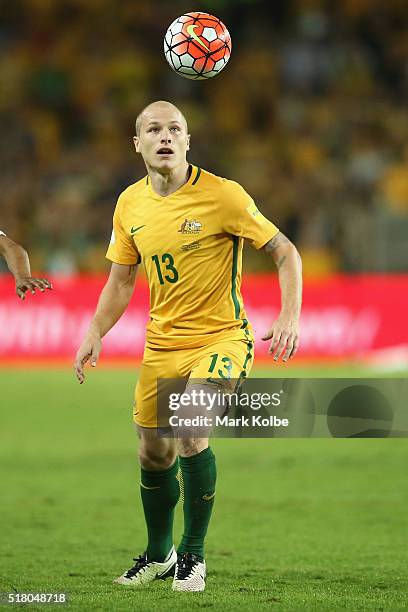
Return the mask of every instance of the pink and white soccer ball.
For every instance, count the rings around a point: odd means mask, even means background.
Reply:
[[[167,30],[164,39],[164,53],[169,64],[176,73],[188,79],[202,80],[215,76],[221,72],[228,62],[231,54],[231,37],[226,27],[218,18],[204,12],[192,12],[182,15],[174,20]]]

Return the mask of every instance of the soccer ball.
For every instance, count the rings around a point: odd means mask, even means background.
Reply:
[[[164,38],[164,50],[165,56],[172,69],[182,76],[189,79],[202,80],[215,76],[224,68],[230,58],[231,48],[231,38],[226,27],[218,18],[203,12],[191,12],[178,17],[169,27]]]

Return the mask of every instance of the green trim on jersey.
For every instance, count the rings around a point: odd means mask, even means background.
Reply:
[[[197,172],[196,176],[193,181],[192,184],[193,185],[195,185],[199,179],[201,174],[201,168],[199,167],[197,167]]]
[[[246,318],[242,319],[240,315],[243,308],[243,304],[239,300],[237,295],[236,286],[236,281],[238,269],[238,262],[239,244],[240,238],[237,236],[233,236],[233,259],[232,272],[231,295],[234,306],[234,310],[235,318],[241,320],[242,324],[240,329],[244,329],[246,334],[248,335],[248,330],[246,329],[248,325],[248,321]]]
[[[238,260],[239,242],[240,238],[236,236],[233,236],[233,254],[232,273],[231,296],[233,301],[234,307],[235,318],[240,319],[241,306],[238,299],[236,291],[236,280],[237,274]]]

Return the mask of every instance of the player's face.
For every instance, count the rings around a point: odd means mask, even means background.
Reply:
[[[161,171],[168,172],[181,164],[186,162],[186,154],[189,149],[189,141],[190,137],[187,132],[187,128],[182,116],[176,109],[168,108],[157,108],[159,109],[145,111],[142,117],[139,136],[134,138],[136,151],[141,154],[147,167]]]

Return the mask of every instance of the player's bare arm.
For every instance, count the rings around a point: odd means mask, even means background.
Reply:
[[[107,332],[111,329],[124,313],[129,303],[133,293],[138,265],[123,265],[113,263],[108,280],[101,293],[95,313],[87,333],[76,355],[74,367],[78,380],[81,384],[85,381],[84,366],[90,360],[91,366],[95,367],[102,348],[102,339]]]
[[[263,340],[271,340],[269,352],[274,354],[274,360],[278,361],[282,355],[284,363],[296,354],[299,344],[299,321],[302,297],[302,265],[300,256],[295,246],[282,232],[278,232],[263,248],[264,253],[272,256],[278,270],[281,293],[281,311],[268,333],[263,336]]]
[[[31,276],[30,263],[28,254],[24,248],[3,234],[0,234],[0,253],[5,259],[8,267],[15,279],[17,296],[24,301],[26,292],[28,291],[34,294],[36,289],[43,292],[47,289],[53,289],[51,284],[46,278],[34,278]]]

